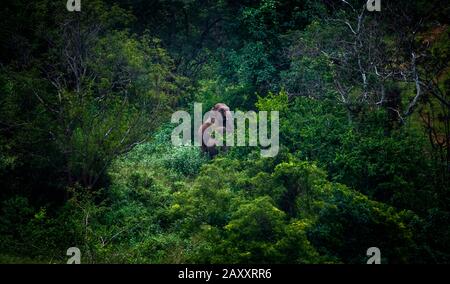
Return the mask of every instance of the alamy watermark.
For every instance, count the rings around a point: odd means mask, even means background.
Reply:
[[[375,11],[380,12],[381,10],[381,0],[368,0],[366,4],[366,7],[369,12],[373,12]]]
[[[81,10],[81,0],[68,0],[66,4],[66,7],[69,12],[75,12],[73,11],[80,12]]]
[[[172,145],[177,146],[201,146],[205,149],[226,146],[224,147],[261,146],[261,156],[266,157],[273,157],[277,155],[279,150],[279,111],[270,111],[270,120],[268,111],[261,111],[257,112],[253,111],[244,112],[240,111],[231,111],[225,104],[219,103],[210,111],[203,115],[201,103],[195,103],[193,125],[191,115],[185,111],[178,111],[172,114],[171,123],[180,123],[173,131],[171,137]],[[193,128],[196,132],[192,140]],[[270,135],[268,135],[269,129],[269,121],[270,123]]]
[[[371,247],[367,249],[366,255],[370,257],[367,261],[367,264],[381,264],[381,252],[379,248],[377,247]],[[75,247],[71,247],[67,249],[66,255],[71,257],[67,260],[67,264],[80,264],[81,262],[81,252],[79,248]]]
[[[81,252],[79,248],[75,247],[71,247],[67,249],[66,254],[67,256],[71,256],[70,257],[67,261],[67,264],[80,264],[81,262]]]
[[[370,257],[367,261],[367,264],[381,264],[381,252],[379,248],[377,247],[371,247],[367,249],[367,253],[365,254]]]

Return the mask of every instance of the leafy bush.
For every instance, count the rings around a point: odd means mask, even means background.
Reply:
[[[198,173],[200,168],[208,159],[206,155],[200,151],[200,148],[195,146],[182,146],[178,147],[174,147],[162,160],[163,165],[173,170],[177,173],[187,176],[193,176]]]

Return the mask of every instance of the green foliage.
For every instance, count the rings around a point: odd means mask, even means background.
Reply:
[[[258,96],[258,100],[256,103],[256,107],[261,111],[277,111],[283,114],[287,112],[288,110],[288,102],[289,104],[287,92],[283,91],[282,91],[278,94],[274,94],[270,92],[269,93],[265,98],[262,98]]]
[[[364,261],[365,255],[361,253],[374,242],[382,243],[385,247],[389,247],[392,253],[386,254],[386,262],[402,262],[415,261],[412,254],[407,252],[417,247],[413,232],[417,229],[413,223],[421,221],[411,212],[397,212],[394,208],[370,200],[365,196],[342,185],[328,182],[324,172],[310,163],[291,160],[278,164],[270,174],[261,173],[254,179],[250,173],[261,169],[247,169],[245,164],[236,160],[216,159],[213,164],[206,166],[192,185],[176,195],[176,202],[171,208],[172,218],[179,219],[175,222],[177,230],[189,235],[193,233],[192,240],[196,245],[189,259],[195,262],[240,262],[244,263],[253,262],[296,262],[300,263],[319,262],[351,262],[360,263]],[[269,195],[264,195],[260,189],[264,187],[273,189],[272,184],[278,186],[281,197],[276,204]],[[340,245],[343,247],[343,252],[332,248]],[[350,243],[355,246],[353,250],[347,250]],[[302,229],[296,232],[292,228]],[[298,254],[293,253],[300,248]]]
[[[316,97],[329,97],[334,94],[333,87],[333,65],[331,59],[323,54],[314,54],[310,56],[305,56],[303,53],[302,56],[298,56],[296,51],[292,51],[291,60],[292,58],[291,65],[289,69],[281,73],[281,81],[289,93],[303,96]],[[306,41],[308,40],[307,36],[311,36],[313,41],[315,35],[308,35],[295,40],[301,41],[303,45],[307,45]]]
[[[414,125],[407,125],[401,129],[387,133],[383,122],[386,116],[384,112],[375,112],[364,121],[356,123],[349,121],[344,108],[335,104],[329,100],[320,100],[309,98],[296,98],[289,106],[289,111],[281,116],[280,129],[282,143],[289,146],[296,156],[302,159],[317,161],[318,165],[327,169],[329,176],[334,180],[352,187],[374,199],[391,204],[399,208],[409,209],[422,212],[431,206],[441,203],[432,196],[438,180],[436,165],[426,156],[430,150],[427,140]]]
[[[171,133],[174,127],[170,124],[167,124],[158,129],[152,137],[149,143],[144,143],[139,145],[129,153],[127,154],[126,159],[137,163],[143,166],[152,167],[157,167],[166,170],[171,174],[180,176],[174,178],[186,177],[193,176],[198,173],[202,165],[208,161],[208,156],[201,152],[200,147],[190,146],[185,146],[173,147],[171,143]]]
[[[61,1],[38,0],[34,1],[17,0],[2,4],[0,15],[0,204],[0,263],[65,263],[67,247],[81,248],[81,263],[366,263],[368,247],[380,247],[383,263],[446,263],[450,262],[449,111],[449,88],[447,7],[435,8],[445,1],[398,1],[390,3],[382,13],[366,13],[360,19],[346,1],[279,0],[247,1],[162,1],[95,0],[83,2],[82,13],[68,13]],[[195,146],[173,147],[171,141],[172,124],[166,122],[174,109],[192,109],[194,103],[202,103],[205,111],[218,102],[226,103],[233,110],[280,111],[280,151],[276,157],[263,158],[255,147],[233,147],[211,159]]]
[[[196,174],[199,170],[202,164],[207,160],[207,156],[202,153],[198,147],[192,146],[185,146],[181,147],[175,147],[172,151],[162,163],[176,172],[183,175],[188,176],[192,176]]]

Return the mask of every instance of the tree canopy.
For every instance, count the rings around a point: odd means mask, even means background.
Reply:
[[[81,12],[67,12],[65,1],[35,0],[19,0],[3,3],[0,14],[0,262],[65,263],[67,247],[78,247],[83,253],[82,263],[366,263],[368,247],[379,247],[383,263],[450,263],[450,100],[448,3],[442,0],[382,1],[382,11],[369,12],[364,0],[243,0],[149,0],[82,0]],[[177,110],[192,112],[194,103],[202,103],[205,110],[220,102],[240,111],[280,111],[280,151],[274,158],[261,157],[258,147],[232,147],[212,159],[195,146],[174,147],[170,138],[175,125],[170,123],[170,115]]]

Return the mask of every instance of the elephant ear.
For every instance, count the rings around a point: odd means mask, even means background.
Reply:
[[[215,120],[214,116],[209,116],[205,121],[204,123],[213,124],[214,124]]]

